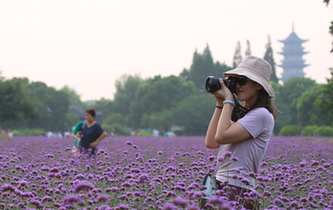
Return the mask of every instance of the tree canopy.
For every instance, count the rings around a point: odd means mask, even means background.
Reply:
[[[233,69],[237,67],[242,61],[243,60],[241,52],[241,46],[240,41],[238,41],[236,46],[233,58],[233,66],[232,64]]]
[[[270,80],[274,82],[278,82],[278,79],[276,75],[276,71],[275,64],[276,66],[274,59],[272,46],[271,48],[271,42],[269,34],[268,36],[268,43],[266,45],[266,50],[264,56],[264,60],[265,60],[269,63],[271,64],[272,68],[272,73],[271,78]]]

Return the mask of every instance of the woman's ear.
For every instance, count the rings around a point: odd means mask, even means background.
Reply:
[[[256,88],[258,91],[262,89],[263,88],[262,85],[261,85],[258,83],[256,83],[257,88],[256,86]]]

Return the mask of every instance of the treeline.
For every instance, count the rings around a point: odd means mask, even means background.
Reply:
[[[3,129],[9,128],[14,129],[33,129],[58,131],[68,129],[79,120],[75,115],[67,115],[68,108],[70,104],[74,103],[84,108],[84,105],[81,101],[79,96],[72,90],[65,86],[64,88],[57,90],[52,87],[48,87],[44,82],[31,82],[26,78],[14,78],[6,80],[1,76],[0,83],[0,124]]]
[[[138,75],[124,75],[115,82],[116,92],[113,100],[103,98],[90,105],[81,101],[79,94],[67,87],[57,90],[41,82],[30,82],[25,78],[15,78],[8,80],[0,79],[0,125],[4,128],[21,129],[25,128],[57,131],[71,128],[79,119],[76,115],[66,114],[70,104],[82,108],[94,108],[103,114],[96,119],[106,130],[115,132],[122,135],[129,135],[130,131],[140,129],[157,129],[162,132],[172,130],[181,135],[204,135],[215,105],[214,98],[204,90],[204,82],[207,76],[222,77],[224,71],[229,71],[232,67],[214,60],[208,45],[202,53],[195,50],[191,66],[179,74],[166,77],[156,76],[149,78],[143,78]],[[276,83],[275,64],[269,38],[264,57],[273,67],[272,84],[276,92],[276,107],[280,111],[274,131],[275,135],[290,133],[290,130],[295,130],[294,135],[301,134],[300,128],[305,128],[309,126],[331,126],[333,117],[331,109],[333,105],[333,97],[331,93],[333,89],[333,77],[327,80],[327,84],[317,84],[314,80],[307,78],[292,78],[283,85]],[[237,66],[241,59],[241,52],[240,43],[237,43],[233,64]],[[246,54],[251,54],[250,44],[247,40]]]

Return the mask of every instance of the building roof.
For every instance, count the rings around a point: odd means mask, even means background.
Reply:
[[[298,43],[296,42],[301,43],[306,42],[310,39],[304,40],[305,39],[300,39],[294,31],[292,31],[292,32],[286,39],[282,40],[277,40],[280,42],[285,43],[283,44],[290,43]]]

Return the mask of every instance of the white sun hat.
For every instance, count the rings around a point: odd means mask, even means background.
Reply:
[[[251,80],[256,82],[260,84],[265,90],[268,94],[272,99],[275,95],[274,96],[274,91],[270,83],[270,77],[272,73],[272,68],[270,64],[268,62],[261,58],[254,56],[249,55],[238,65],[236,69],[225,72],[224,74],[226,77],[232,75],[238,75],[245,76]]]

